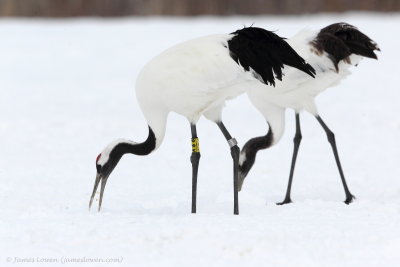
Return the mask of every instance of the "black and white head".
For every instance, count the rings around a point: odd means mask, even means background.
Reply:
[[[274,140],[273,132],[270,129],[265,136],[256,137],[251,139],[245,144],[241,150],[240,154],[239,163],[238,186],[238,190],[240,191],[242,187],[244,181],[249,172],[254,164],[256,159],[256,155],[258,151],[269,147],[273,144]]]
[[[250,151],[244,151],[242,150],[240,154],[239,163],[238,183],[238,191],[241,191],[243,184],[244,181],[255,162],[256,155],[255,151],[248,150]]]
[[[99,201],[99,210],[100,210],[102,202],[104,191],[105,186],[108,178],[118,163],[121,159],[123,155],[129,153],[142,156],[150,153],[155,150],[156,146],[156,138],[153,131],[149,126],[149,133],[148,137],[145,142],[141,143],[137,143],[132,141],[123,139],[119,139],[111,143],[97,156],[96,161],[96,172],[97,170],[96,178],[93,190],[89,204],[89,208],[91,207],[93,200],[95,194],[100,183],[101,182],[100,196]]]
[[[110,144],[97,156],[96,161],[96,178],[94,186],[89,205],[89,209],[92,204],[94,196],[101,181],[100,197],[99,202],[99,209],[100,211],[105,186],[108,178],[122,157],[126,153],[124,148],[127,144],[127,141],[120,139]]]

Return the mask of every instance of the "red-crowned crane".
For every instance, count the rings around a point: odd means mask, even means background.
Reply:
[[[147,140],[142,143],[119,139],[109,144],[98,156],[96,160],[97,173],[94,186],[89,205],[90,208],[98,186],[101,182],[99,205],[100,211],[105,186],[108,178],[124,154],[147,155],[156,150],[162,143],[165,132],[168,113],[173,111],[186,117],[190,124],[192,139],[192,152],[191,156],[192,170],[192,213],[196,213],[196,193],[197,177],[200,155],[196,126],[198,119],[203,115],[208,119],[216,123],[228,142],[233,160],[234,170],[234,214],[239,214],[238,201],[238,164],[240,150],[235,139],[230,134],[222,122],[221,115],[225,100],[233,98],[244,92],[249,88],[258,87],[266,89],[275,83],[275,79],[282,80],[282,69],[287,65],[300,70],[313,77],[315,72],[313,68],[308,64],[280,37],[272,32],[257,27],[247,27],[230,34],[212,35],[188,41],[177,45],[163,52],[145,65],[138,76],[136,84],[136,96],[142,111],[147,121],[149,132]]]
[[[282,136],[284,129],[284,113],[286,108],[295,109],[296,131],[294,139],[294,148],[286,196],[280,204],[286,204],[291,202],[291,188],[296,160],[302,136],[300,129],[300,111],[304,110],[314,115],[326,133],[329,142],[332,148],[346,196],[345,203],[350,204],[354,198],[348,189],[339,158],[334,135],[321,118],[317,110],[314,100],[317,95],[326,89],[335,85],[350,74],[349,67],[356,66],[363,57],[377,59],[375,50],[380,51],[378,45],[355,27],[346,23],[335,23],[324,28],[318,32],[304,30],[286,41],[309,63],[317,70],[315,80],[300,72],[290,69],[284,73],[284,79],[273,88],[269,87],[267,91],[253,88],[247,92],[250,100],[264,116],[269,126],[268,133],[264,136],[251,139],[244,145],[241,151],[239,165],[239,191],[245,178],[255,162],[256,154],[259,150],[267,148],[277,143]]]

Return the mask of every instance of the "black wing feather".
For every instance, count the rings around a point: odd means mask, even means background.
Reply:
[[[350,49],[341,39],[330,33],[322,33],[320,32],[317,36],[312,42],[315,48],[322,53],[322,51],[327,52],[331,60],[335,67],[336,71],[338,71],[338,65],[341,60],[346,60],[352,53]]]
[[[247,27],[233,33],[233,38],[228,41],[231,58],[240,65],[247,71],[250,71],[250,68],[262,77],[264,83],[267,84],[275,85],[275,78],[281,80],[283,75],[282,70],[286,64],[287,65],[296,68],[314,77],[315,71],[311,65],[307,64],[303,58],[299,56],[291,46],[281,37],[270,31],[261,28],[253,27]]]
[[[378,59],[374,51],[380,51],[378,45],[366,35],[358,30],[357,28],[352,25],[343,22],[329,25],[321,30],[315,39],[311,42],[318,51],[321,52],[325,51],[330,55],[331,59],[337,71],[337,64],[342,60],[348,60],[348,58],[351,54],[355,54],[370,58]]]

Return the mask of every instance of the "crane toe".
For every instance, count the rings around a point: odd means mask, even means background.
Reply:
[[[287,204],[292,203],[292,201],[290,197],[289,198],[285,198],[284,201],[276,203],[276,205],[283,205]]]
[[[348,205],[353,202],[356,198],[354,195],[350,194],[345,198],[347,199],[343,202]]]

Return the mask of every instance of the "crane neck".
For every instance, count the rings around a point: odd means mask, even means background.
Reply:
[[[241,182],[242,183],[244,178],[245,178],[255,162],[257,152],[260,150],[265,149],[269,147],[273,144],[273,133],[270,129],[266,135],[250,139],[244,146],[241,151],[239,161],[239,171]]]
[[[255,159],[256,155],[259,150],[265,149],[271,146],[273,142],[273,134],[271,130],[269,130],[267,134],[264,136],[256,137],[249,140],[244,146],[242,150],[246,155],[246,159],[251,159],[249,158]]]
[[[154,132],[150,126],[149,127],[149,133],[147,138],[144,142],[140,143],[136,143],[131,141],[126,140],[118,143],[114,148],[110,155],[114,152],[118,158],[118,156],[122,157],[125,154],[131,154],[140,155],[142,156],[150,154],[151,152],[155,150],[156,146],[156,138]]]
[[[128,153],[138,155],[147,155],[151,153],[156,147],[156,138],[154,133],[151,127],[149,125],[149,133],[147,138],[143,143],[138,143],[128,140],[124,139],[120,139],[116,140],[108,145],[102,152],[97,159],[96,164],[103,166],[107,165],[112,166],[112,170],[123,156],[123,155]]]

